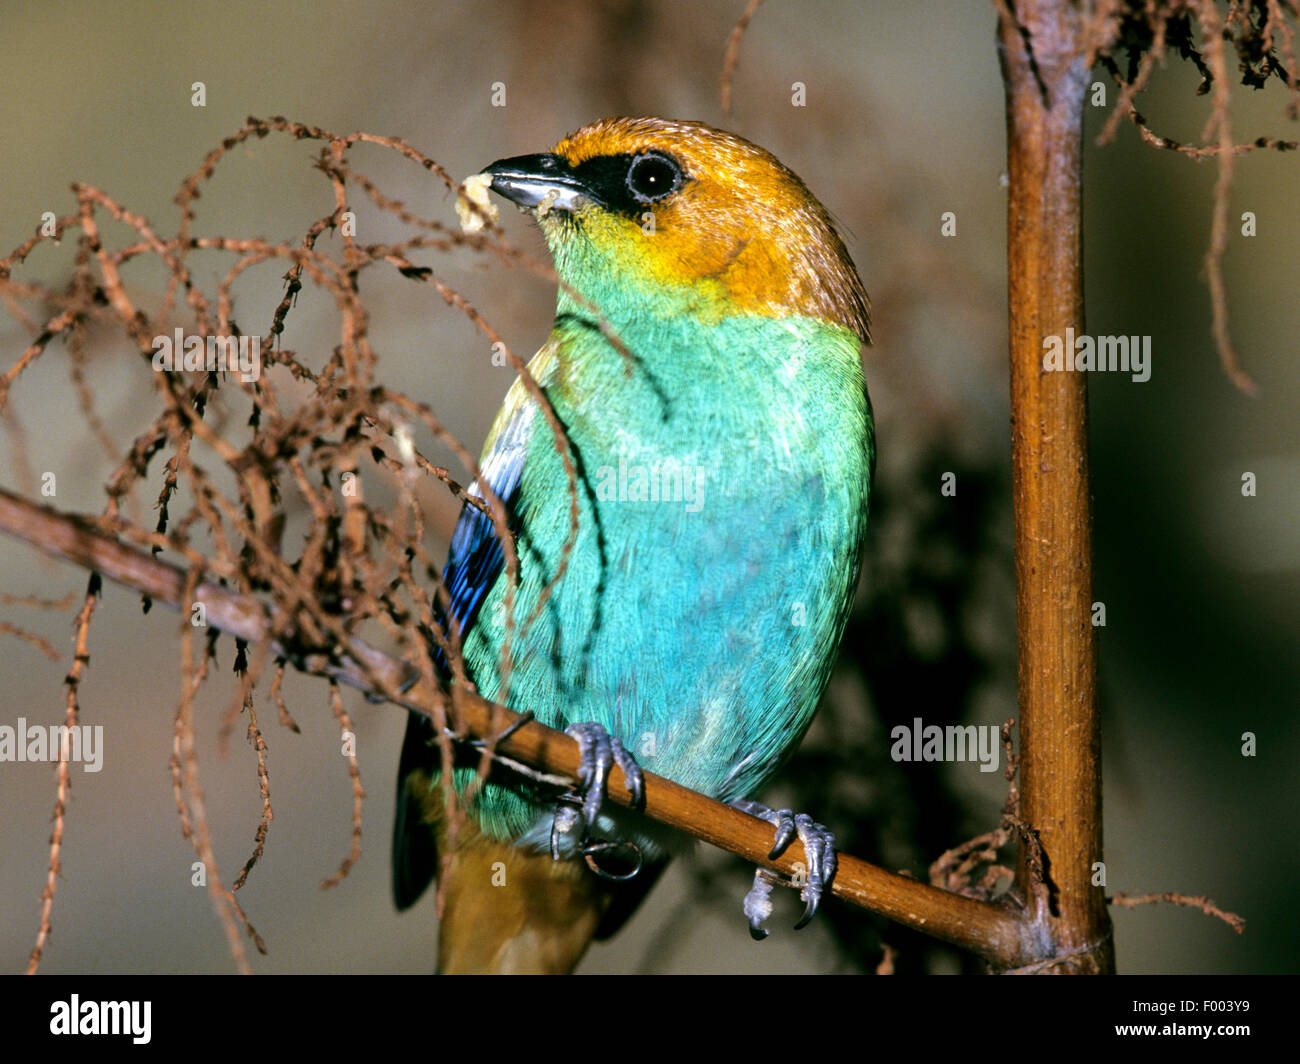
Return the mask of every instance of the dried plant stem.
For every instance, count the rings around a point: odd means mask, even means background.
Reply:
[[[61,856],[66,814],[71,785],[69,762],[62,756],[57,764],[57,788],[46,882],[41,894],[41,915],[37,940],[29,956],[26,975],[36,972],[52,930],[51,914],[58,880],[61,874]],[[98,598],[100,583],[98,577],[92,576],[85,598],[74,622],[76,639],[73,663],[66,676],[65,726],[70,730],[78,726],[79,717],[78,688],[89,662],[88,643],[90,620]]]
[[[1086,375],[1043,370],[1043,337],[1064,335],[1068,327],[1082,333],[1081,182],[1082,108],[1088,80],[1081,13],[1074,5],[1046,0],[1023,1],[1002,7],[1000,42],[1007,97],[1010,363],[1020,726],[1020,817],[1026,827],[1013,894],[1022,902],[1038,956],[1061,959],[1031,969],[1079,973],[1112,973],[1114,958],[1103,889],[1092,884],[1093,864],[1101,860],[1100,734],[1095,685],[1096,651],[1091,617],[1092,585]]]

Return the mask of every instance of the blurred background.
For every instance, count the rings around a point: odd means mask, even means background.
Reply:
[[[173,198],[184,177],[250,114],[402,137],[460,179],[500,157],[540,151],[591,119],[622,113],[705,119],[766,146],[797,172],[839,220],[873,301],[874,346],[865,356],[881,454],[861,592],[823,713],[767,801],[805,808],[839,832],[844,850],[920,876],[944,849],[996,825],[1006,781],[974,764],[914,765],[889,760],[893,722],[999,724],[1016,713],[1005,290],[1004,119],[991,4],[767,2],[745,36],[734,84],[734,114],[724,122],[717,89],[726,39],[744,4],[715,2],[239,3],[185,3],[8,3],[0,49],[1,255],[28,238],[45,211],[72,211],[71,181],[94,183],[167,234],[180,220]],[[1151,380],[1099,374],[1090,384],[1097,594],[1107,609],[1100,640],[1108,891],[1202,893],[1248,920],[1245,935],[1190,910],[1153,906],[1112,912],[1121,972],[1268,972],[1296,970],[1297,782],[1300,602],[1300,417],[1297,159],[1263,152],[1239,159],[1229,218],[1254,211],[1258,235],[1245,239],[1234,222],[1225,264],[1235,340],[1261,397],[1243,397],[1219,370],[1201,264],[1209,233],[1215,167],[1145,146],[1127,123],[1108,148],[1093,146],[1110,107],[1089,110],[1085,174],[1086,315],[1090,333],[1152,336]],[[233,966],[205,891],[190,886],[193,851],[181,835],[167,769],[179,675],[175,616],[109,584],[92,629],[81,721],[106,726],[103,771],[75,772],[46,972],[226,972]],[[263,709],[275,816],[265,854],[238,897],[271,950],[254,968],[267,972],[429,972],[436,952],[432,897],[400,917],[389,902],[388,846],[402,715],[347,693],[367,793],[362,861],[336,890],[318,889],[349,850],[351,789],[323,683],[291,677],[284,691],[303,734],[278,729]],[[832,901],[809,929],[794,935],[797,899],[784,891],[766,943],[751,944],[739,907],[750,873],[736,858],[703,849],[673,867],[622,936],[589,952],[582,972],[842,972],[874,969],[887,942],[899,971],[979,971],[971,959]],[[427,287],[374,268],[362,284],[383,381],[426,403],[475,454],[511,379],[479,332]],[[109,463],[78,408],[62,347],[54,347],[14,386],[0,443],[0,483],[32,493],[22,470],[57,472],[60,507],[99,513]],[[203,190],[195,232],[293,241],[334,206],[329,185],[312,166],[320,145],[277,135],[236,148]],[[0,970],[21,971],[36,936],[55,786],[48,764],[0,764]],[[226,883],[250,855],[260,809],[255,760],[238,727],[228,753],[218,751],[217,727],[233,691],[226,643],[221,674],[197,701],[205,798]],[[465,250],[424,258],[526,356],[546,338],[554,283]],[[85,373],[108,436],[125,446],[153,415],[152,382],[122,337],[104,332]],[[0,634],[0,723],[61,721],[66,667]],[[1172,59],[1138,103],[1157,133],[1193,142],[1209,113],[1194,70]],[[356,149],[353,164],[417,211],[454,223],[453,197],[424,171],[380,150]],[[0,537],[0,590],[53,597],[84,589],[87,575]],[[1279,86],[1234,93],[1235,139],[1298,135]],[[309,288],[291,317],[287,346],[328,352],[338,333],[331,299]],[[283,262],[252,270],[237,289],[236,318],[263,331],[283,293]],[[14,278],[65,284],[76,248],[40,245]],[[5,605],[4,618],[41,633],[69,654],[70,615]],[[428,488],[429,553],[441,559],[457,510],[450,495]],[[14,317],[0,312],[0,366],[11,366],[32,338]],[[194,253],[187,263],[211,294],[233,260]],[[126,277],[135,298],[157,304],[162,273],[144,264]],[[507,235],[541,258],[545,249],[527,219],[508,213]],[[362,213],[363,242],[394,238],[399,226]],[[1257,495],[1242,497],[1242,473],[1256,473]],[[1241,756],[1246,731],[1257,735],[1257,756]],[[956,235],[941,236],[942,213],[955,213]],[[193,82],[205,83],[206,106],[192,106]],[[939,494],[950,471],[958,493]]]

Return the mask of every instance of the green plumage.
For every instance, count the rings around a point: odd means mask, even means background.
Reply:
[[[537,616],[536,603],[560,566],[571,523],[568,480],[552,433],[521,383],[514,385],[485,454],[488,461],[501,434],[526,435],[522,480],[515,498],[521,563],[508,702],[553,727],[593,719],[621,738],[646,769],[723,799],[755,794],[806,729],[826,680],[854,587],[873,455],[871,418],[861,375],[858,338],[842,327],[800,318],[724,317],[706,326],[670,303],[635,318],[618,315],[618,295],[578,283],[613,320],[627,355],[614,348],[592,319],[563,306],[556,331],[531,365],[571,442],[578,476],[579,530],[564,573]],[[463,645],[467,668],[485,697],[496,699],[507,580],[496,581]],[[485,833],[502,838],[523,835],[542,811],[515,791],[489,785],[478,806]]]
[[[465,668],[481,694],[557,728],[593,721],[618,738],[645,769],[722,800],[756,796],[807,729],[828,677],[855,589],[874,458],[873,425],[859,358],[867,333],[867,297],[828,215],[793,174],[755,145],[696,123],[617,118],[589,126],[560,143],[553,154],[507,159],[488,168],[492,190],[536,212],[561,278],[554,329],[529,367],[564,433],[574,476],[543,408],[521,380],[512,386],[484,449],[483,479],[505,504],[517,538],[520,583],[510,610],[501,547],[490,519],[467,506],[456,529],[446,571],[450,622],[460,631]],[[436,865],[422,797],[437,773],[426,726],[413,720],[403,749],[394,853],[396,899],[405,908],[426,885]],[[528,789],[493,782],[479,792],[471,809],[486,837],[545,850],[553,810]],[[606,803],[596,833],[633,841],[653,860],[670,848],[670,833]],[[502,641],[509,641],[508,690],[501,685]],[[474,772],[457,770],[462,794]]]

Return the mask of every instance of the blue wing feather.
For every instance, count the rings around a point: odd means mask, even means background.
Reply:
[[[431,777],[437,760],[432,726],[425,717],[410,715],[398,768],[398,789],[392,851],[394,901],[399,911],[406,909],[420,897],[437,872],[437,854],[433,833],[423,819],[422,798],[406,785],[409,776],[418,770]],[[443,577],[449,600],[445,619],[465,637],[475,622],[484,599],[504,570],[504,551],[491,517],[476,507],[466,503],[455,527]],[[513,534],[521,510],[519,493],[534,408],[525,405],[514,409],[489,444],[482,465],[482,479],[502,503]],[[432,647],[435,668],[445,677],[448,667],[441,647]],[[488,498],[477,482],[468,491],[473,497]]]
[[[504,568],[504,551],[491,517],[476,507],[465,504],[453,534],[443,579],[449,598],[449,619],[464,637],[473,625],[482,602]],[[522,477],[530,418],[527,411],[519,411],[504,428],[483,463],[483,478],[493,493],[501,500],[513,533],[519,509],[518,490]],[[478,498],[487,498],[475,483],[468,493]]]

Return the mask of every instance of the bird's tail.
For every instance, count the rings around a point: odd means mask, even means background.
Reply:
[[[430,784],[432,775],[409,761],[404,749],[393,850],[394,899],[400,910],[412,905],[436,876],[444,878],[437,969],[444,974],[567,974],[573,970],[588,946],[610,904],[608,885],[590,873],[581,861],[554,861],[548,853],[538,853],[483,835],[473,816],[460,816],[454,830],[445,813],[442,787]],[[417,744],[424,757],[428,755],[419,720],[413,717],[405,745]],[[439,854],[450,854],[450,861],[440,863]]]
[[[537,853],[483,836],[470,818],[465,819],[455,843],[445,888],[445,904],[439,939],[439,972],[446,974],[568,974],[574,969],[596,933],[609,904],[610,892],[580,861],[553,861],[549,854]]]
[[[437,970],[446,974],[562,974],[572,972],[592,940],[612,936],[627,920],[661,873],[665,863],[651,860],[631,881],[613,882],[598,877],[580,860],[562,860],[484,835],[473,816],[460,816],[454,831],[445,812],[442,786],[432,783],[437,753],[428,743],[429,728],[424,719],[412,716],[403,748],[393,849],[393,894],[399,910],[415,903],[435,877],[444,877]],[[438,854],[450,854],[450,861],[440,862]]]

